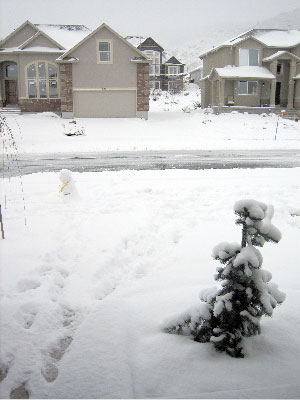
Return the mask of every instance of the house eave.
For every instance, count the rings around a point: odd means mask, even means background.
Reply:
[[[59,59],[54,60],[59,64],[74,64],[79,62],[81,60],[77,59],[71,60]]]
[[[1,51],[0,49],[0,55],[3,54],[60,54],[64,52],[63,50],[58,50],[50,51],[44,50],[46,51],[35,50],[37,51],[31,50],[12,50],[14,51],[3,50]]]
[[[276,54],[276,53],[268,57],[264,57],[266,58],[262,59],[262,62],[267,62],[265,63],[271,62],[277,60],[281,58],[286,59],[294,59],[298,64],[300,61],[300,57],[296,56],[296,55],[287,51],[279,51],[280,54]],[[288,56],[288,58],[284,58],[287,56]]]
[[[148,59],[140,59],[142,60],[131,59],[130,62],[136,64],[149,64],[153,61],[152,60]]]

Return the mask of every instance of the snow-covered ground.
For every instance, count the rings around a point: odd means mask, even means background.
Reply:
[[[7,120],[14,133],[14,138],[20,152],[33,153],[79,152],[148,150],[233,149],[300,149],[300,122],[278,118],[275,114],[265,115],[253,115],[235,112],[221,115],[206,114],[204,110],[195,109],[193,105],[201,99],[197,85],[191,84],[185,92],[180,95],[169,96],[164,93],[155,102],[151,99],[149,117],[147,121],[140,119],[90,119],[86,118],[76,119],[78,126],[84,128],[86,136],[65,136],[63,124],[69,124],[69,120],[63,120],[55,114],[51,113],[17,115],[13,117],[9,116]],[[6,146],[8,152],[15,152],[7,139]],[[186,113],[181,110],[187,106],[191,107],[191,113]]]
[[[2,398],[29,394],[31,398],[299,398],[300,319],[299,315],[300,263],[299,253],[300,233],[299,188],[300,168],[293,169],[129,171],[73,174],[78,197],[58,195],[61,184],[58,173],[43,173],[1,180],[1,199],[6,239],[1,241],[1,379],[0,390]],[[261,335],[245,340],[247,358],[237,359],[216,352],[211,345],[197,343],[186,337],[163,333],[161,325],[165,319],[199,303],[198,294],[201,289],[215,285],[213,278],[218,263],[211,258],[212,248],[221,241],[241,241],[241,231],[234,223],[233,203],[242,198],[253,198],[275,206],[273,222],[281,230],[283,238],[278,244],[266,244],[262,250],[264,260],[263,267],[272,272],[274,281],[287,295],[285,302],[275,311],[273,318],[263,318]],[[197,120],[205,117],[201,114],[180,116]],[[252,117],[271,123],[273,117]],[[45,117],[19,117],[24,120],[32,118],[45,122]],[[148,124],[144,121],[128,121],[127,124]],[[48,118],[51,124],[60,124],[56,119]],[[249,122],[251,116],[240,116]]]

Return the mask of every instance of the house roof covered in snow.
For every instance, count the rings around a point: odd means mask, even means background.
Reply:
[[[300,30],[293,30],[271,29],[252,29],[236,37],[226,41],[219,45],[200,55],[199,57],[202,58],[211,53],[223,47],[229,47],[234,46],[239,43],[250,38],[254,39],[264,45],[268,47],[277,48],[292,48],[300,44]]]
[[[239,67],[231,66],[226,66],[228,67],[219,68],[215,68],[212,72],[212,74],[214,70],[220,77],[225,78],[245,78],[266,79],[275,79],[275,77],[268,69],[264,67],[254,66],[243,66]]]
[[[118,37],[130,47],[136,51],[137,55],[131,61],[137,63],[149,62],[146,56],[137,48],[127,41],[111,28],[104,23],[93,31],[92,31],[84,25],[69,25],[47,24],[33,24],[29,21],[26,21],[0,42],[3,46],[0,50],[3,53],[30,53],[34,52],[55,53],[62,53],[57,59],[58,62],[67,62],[71,63],[80,61],[78,58],[74,57],[70,53],[78,47],[90,37],[102,29],[105,28]],[[5,43],[15,34],[27,25],[32,27],[34,31],[31,36],[17,47],[5,47]],[[42,46],[39,45],[35,46],[35,39],[40,36],[43,36],[46,41],[46,45]]]
[[[144,42],[146,38],[141,36],[126,36],[125,39],[135,47],[137,47],[142,43]]]
[[[203,66],[201,66],[203,65],[199,66],[189,71],[189,73],[192,73],[197,72],[203,70]]]
[[[38,29],[43,32],[51,38],[62,45],[65,49],[69,49],[73,47],[77,43],[81,41],[84,37],[91,33],[90,29],[83,25],[67,25],[45,24],[34,24]]]
[[[300,61],[300,57],[296,56],[296,55],[284,50],[283,51],[279,51],[268,57],[266,57],[261,61],[266,62],[271,62],[274,60],[281,58],[291,58],[299,62]]]

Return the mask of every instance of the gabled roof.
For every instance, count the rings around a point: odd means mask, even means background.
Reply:
[[[189,71],[189,73],[193,73],[198,71],[202,71],[203,70],[203,66],[201,66],[203,65],[199,66]]]
[[[224,42],[218,46],[200,55],[199,57],[202,58],[211,53],[223,47],[231,47],[244,41],[250,38],[265,46],[273,48],[292,48],[300,44],[300,31],[298,30],[269,29],[252,29],[234,38]]]
[[[8,40],[27,25],[31,26],[34,29],[35,33],[23,43],[19,47],[9,48],[4,47],[3,52],[18,52],[16,53],[33,51],[48,52],[60,52],[62,49],[67,50],[72,47],[90,33],[90,29],[83,25],[66,25],[44,24],[33,24],[29,21],[26,21],[0,42],[0,45]],[[32,42],[40,36],[42,36],[52,43],[56,48],[36,46],[28,47]]]
[[[65,57],[69,56],[72,52],[80,46],[87,40],[95,34],[101,30],[105,28],[120,39],[121,41],[138,53],[139,56],[142,57],[142,60],[147,60],[147,58],[144,54],[125,39],[115,31],[106,24],[104,23],[97,28],[89,34],[76,44],[60,57],[61,62]]]
[[[284,50],[283,51],[279,51],[268,57],[266,57],[261,61],[266,62],[271,62],[275,60],[280,58],[284,58],[293,59],[298,62],[300,61],[300,57],[296,56],[296,55]]]
[[[166,64],[172,64],[185,65],[181,63],[178,59],[173,56],[169,58],[165,63]]]
[[[149,46],[150,47],[154,45],[156,47],[158,47],[162,50],[160,51],[164,51],[164,48],[157,43],[152,37],[149,37],[147,38],[141,43],[139,47],[145,47]]]
[[[30,44],[36,39],[41,36],[45,38],[57,47],[57,49],[61,50],[65,49],[61,44],[57,42],[46,34],[44,32],[38,31],[38,32],[27,40],[20,46],[19,47],[20,50],[22,50],[28,46]]]
[[[67,49],[67,50],[71,48],[89,34],[91,33],[91,30],[84,25],[68,25],[46,24],[35,24],[35,27],[51,38],[58,43],[60,43],[63,48]]]
[[[125,39],[135,47],[137,48],[144,40],[145,42],[145,38],[141,36],[126,36]]]
[[[231,65],[221,68],[214,68],[211,72],[210,77],[215,72],[219,77],[224,78],[229,78],[234,79],[242,78],[247,79],[245,78],[262,79],[275,79],[275,76],[266,67],[252,66],[246,66],[236,67]]]
[[[0,46],[13,36],[27,25],[31,26],[37,33],[38,30],[35,25],[34,25],[29,21],[27,20],[17,28],[12,31],[11,33],[1,40],[0,41]]]

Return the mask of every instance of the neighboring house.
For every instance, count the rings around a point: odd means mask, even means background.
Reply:
[[[92,32],[83,25],[35,25],[27,21],[0,42],[0,106],[16,104],[25,112],[55,111],[61,113],[62,117],[138,117],[147,118],[149,107],[149,61],[146,56],[104,23]]]
[[[195,68],[190,71],[189,72],[190,78],[190,82],[193,83],[197,84],[200,88],[201,84],[202,74],[203,67],[202,66],[198,66],[200,67]]]
[[[202,107],[215,106],[259,107],[263,106],[272,107],[276,106],[300,109],[300,31],[296,30],[260,29],[253,29],[208,51],[200,56],[203,61],[203,77],[201,82],[202,94]]]
[[[150,88],[155,89],[160,89],[164,91],[175,92],[179,92],[183,90],[184,84],[184,64],[182,63],[173,56],[168,55],[161,46],[154,41],[151,37],[145,38],[147,39],[137,36],[127,36],[126,39],[145,54],[152,62],[149,67],[150,83]]]

